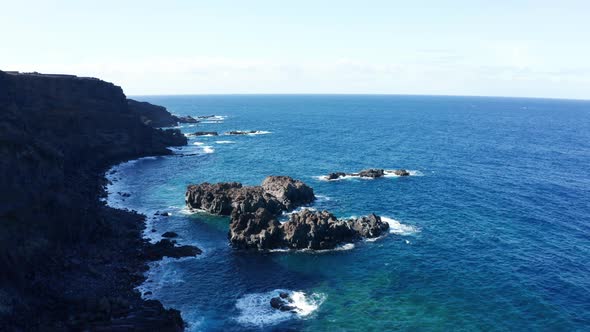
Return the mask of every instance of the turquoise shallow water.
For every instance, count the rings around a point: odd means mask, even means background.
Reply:
[[[179,308],[192,331],[264,330],[350,331],[417,330],[510,331],[521,330],[572,331],[590,330],[590,131],[590,102],[532,99],[405,96],[218,96],[136,97],[143,100],[166,106],[171,112],[184,115],[223,115],[221,122],[182,126],[182,132],[245,130],[269,131],[262,135],[190,138],[189,145],[173,156],[147,158],[119,166],[111,190],[132,193],[128,199],[112,194],[110,204],[142,211],[150,216],[146,234],[156,240],[165,230],[179,233],[179,242],[198,245],[205,252],[201,257],[154,263],[143,289],[170,307]],[[320,198],[312,207],[329,210],[341,217],[374,213],[388,217],[396,232],[376,241],[356,243],[352,249],[317,253],[309,252],[252,253],[233,250],[227,244],[228,218],[184,212],[184,190],[189,183],[232,181],[258,185],[266,175],[283,175],[299,178],[312,186]],[[317,177],[333,171],[357,171],[368,167],[413,169],[415,177],[323,182]],[[268,302],[278,288],[302,292],[300,315],[269,311]],[[155,210],[173,212],[170,218],[152,219]]]

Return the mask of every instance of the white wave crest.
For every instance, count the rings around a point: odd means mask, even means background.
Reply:
[[[331,179],[333,180],[328,179],[328,176],[324,175],[319,175],[321,176],[314,176],[315,179],[322,181],[339,181],[344,180],[357,179],[361,177],[359,176],[351,175],[347,175],[340,177],[336,179]]]
[[[270,134],[273,132],[267,131],[257,131],[253,133],[249,133],[248,135],[259,135]]]
[[[399,175],[395,174],[395,170],[385,170],[384,173],[385,173],[384,177],[402,177]],[[424,175],[421,171],[417,170],[407,170],[407,171],[409,174],[409,176],[424,176]]]
[[[200,146],[206,144],[203,142],[193,142],[193,145],[197,145]]]
[[[259,135],[270,134],[273,132],[267,131],[259,131],[261,130],[255,131],[248,131],[250,130],[243,131],[239,130],[241,131],[235,131],[239,133],[237,134],[233,134],[230,132],[225,133],[224,135],[231,136],[254,136]]]
[[[306,249],[293,249],[285,248],[271,249],[266,251],[273,253],[292,252],[297,252],[310,254],[314,254],[318,253],[318,254],[336,251],[344,251],[351,250],[355,248],[355,244],[353,243],[346,243],[338,246],[332,249],[323,249],[317,250],[305,248]]]
[[[231,144],[235,143],[234,141],[222,140],[221,141],[217,141],[214,143],[221,144]]]
[[[404,224],[395,219],[383,216],[381,216],[381,220],[388,223],[390,228],[389,231],[390,233],[404,236],[416,234],[417,233],[421,231],[416,227],[411,225]]]
[[[235,320],[242,325],[249,326],[263,327],[277,324],[284,321],[292,319],[301,319],[307,317],[317,310],[326,299],[325,294],[317,293],[307,294],[301,291],[291,291],[282,289],[278,289],[270,292],[248,294],[237,300],[236,307],[240,312],[239,316]],[[288,311],[281,311],[271,307],[270,301],[273,297],[277,297],[282,292],[288,293],[293,302],[290,304],[295,307],[294,312]]]
[[[228,116],[219,115],[215,115],[213,116],[204,116],[206,117],[201,116],[197,117],[200,121],[201,119],[200,123],[207,123],[211,122],[214,123],[225,120],[227,117]]]
[[[204,146],[203,148],[203,152],[208,153],[214,153],[215,150],[210,146]]]
[[[331,198],[329,196],[323,195],[316,195],[316,201],[319,202],[327,201],[331,201]]]

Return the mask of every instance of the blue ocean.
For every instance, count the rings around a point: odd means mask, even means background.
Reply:
[[[590,331],[590,101],[472,97],[326,95],[229,95],[225,96],[144,96],[135,98],[167,107],[170,112],[180,115],[217,115],[198,123],[178,126],[186,135],[198,131],[218,131],[220,136],[189,137],[189,145],[175,150],[172,156],[148,157],[115,166],[108,204],[147,214],[146,236],[156,242],[166,230],[178,233],[178,243],[196,245],[204,251],[197,258],[167,259],[152,264],[145,283],[139,287],[145,298],[159,299],[165,306],[180,309],[191,331]],[[330,211],[340,218],[377,213],[392,226],[388,235],[373,241],[361,241],[329,251],[293,251],[256,252],[233,250],[228,244],[229,218],[188,212],[183,201],[187,184],[230,181],[257,186],[267,175],[288,175],[312,186],[318,199],[310,208]],[[321,177],[335,171],[354,172],[369,168],[408,169],[412,176],[372,179],[349,178],[327,182]],[[273,310],[268,303],[281,289],[295,292],[298,309],[296,313]],[[232,130],[257,130],[255,134],[236,136],[222,134]],[[153,216],[156,211],[170,211],[171,217]],[[126,198],[116,192],[131,194]]]

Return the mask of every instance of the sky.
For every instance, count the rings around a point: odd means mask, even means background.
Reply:
[[[0,70],[35,71],[97,77],[121,86],[128,95],[263,93],[333,93],[511,96],[590,99],[590,1],[561,0],[545,1],[422,0],[410,1],[381,0],[349,1],[343,0],[249,1],[123,1],[60,1],[0,0]]]

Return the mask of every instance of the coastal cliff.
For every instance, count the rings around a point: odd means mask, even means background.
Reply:
[[[10,330],[67,329],[114,329],[132,326],[137,329],[180,330],[183,324],[178,311],[164,309],[158,301],[143,301],[133,289],[143,279],[142,272],[148,259],[162,258],[141,236],[143,216],[130,212],[111,209],[100,202],[99,197],[104,194],[104,171],[115,163],[144,156],[169,154],[168,146],[186,145],[186,139],[179,131],[154,129],[132,108],[120,87],[97,79],[63,75],[26,74],[0,71],[0,221],[0,325]]]

